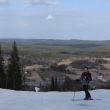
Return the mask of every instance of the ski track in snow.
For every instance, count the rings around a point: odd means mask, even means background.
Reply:
[[[110,90],[100,90],[90,91],[92,96],[94,100],[88,101],[81,100],[84,98],[84,92],[76,92],[75,94],[75,98],[73,101],[73,97],[74,93],[72,92],[35,92],[25,92],[21,91],[17,92],[17,91],[8,90],[0,89],[0,110],[97,110],[110,110]]]

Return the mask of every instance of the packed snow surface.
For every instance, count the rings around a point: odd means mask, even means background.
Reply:
[[[92,96],[95,99],[90,101],[85,101],[83,100],[84,96],[84,92],[76,92],[75,95],[75,99],[74,97],[74,93],[72,92],[27,92],[19,91],[21,92],[16,91],[0,89],[0,110],[110,110],[110,90],[100,90],[90,91]]]

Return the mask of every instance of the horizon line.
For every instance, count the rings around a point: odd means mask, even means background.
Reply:
[[[75,40],[88,41],[110,41],[110,39],[61,39],[47,38],[0,38],[0,40],[62,40],[66,41]]]

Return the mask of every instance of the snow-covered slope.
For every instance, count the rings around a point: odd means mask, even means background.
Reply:
[[[74,94],[73,92],[49,92],[45,93],[41,92],[34,93],[34,92],[21,92],[6,90],[0,89],[0,110],[110,110],[110,90],[99,90],[91,91],[92,97],[96,100],[88,101],[80,100],[84,98],[84,93],[82,92],[76,92],[75,96],[75,100],[73,102],[73,98]]]

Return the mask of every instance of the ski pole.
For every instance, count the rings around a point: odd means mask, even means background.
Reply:
[[[74,91],[73,102],[75,99],[75,91]]]

